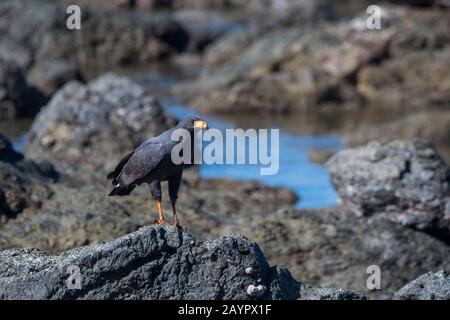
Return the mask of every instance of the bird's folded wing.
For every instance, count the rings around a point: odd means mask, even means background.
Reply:
[[[160,141],[153,141],[145,144],[135,150],[135,151],[128,161],[124,166],[119,178],[120,186],[129,186],[137,180],[146,176],[162,161],[165,156],[170,156],[171,146]]]

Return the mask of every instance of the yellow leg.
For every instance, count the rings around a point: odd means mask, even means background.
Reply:
[[[156,204],[159,215],[159,219],[155,220],[155,224],[163,224],[164,222],[164,217],[161,205],[161,201],[160,200],[156,200]]]

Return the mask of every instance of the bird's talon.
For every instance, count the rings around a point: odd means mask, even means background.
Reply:
[[[173,223],[173,225],[179,229],[183,230],[184,232],[186,229],[187,228],[183,225],[181,225],[177,223]]]
[[[165,221],[161,219],[157,219],[157,221],[156,219],[154,223],[158,225],[164,224],[165,222]]]

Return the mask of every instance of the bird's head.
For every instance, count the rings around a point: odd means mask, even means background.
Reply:
[[[200,130],[207,130],[208,128],[206,121],[196,116],[189,116],[181,120],[177,126],[177,127],[185,129],[193,133],[195,129]]]

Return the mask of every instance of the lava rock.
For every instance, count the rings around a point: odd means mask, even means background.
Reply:
[[[450,276],[446,271],[442,270],[436,273],[430,272],[421,276],[413,281],[402,288],[394,295],[394,299],[405,300],[450,300]]]
[[[1,134],[0,135],[0,161],[3,162],[15,162],[19,161],[23,159],[23,155],[18,152],[16,152],[13,148],[11,141],[5,137]]]
[[[26,159],[22,155],[13,149],[10,141],[0,134],[0,226],[10,219],[15,217],[27,208],[39,208],[45,200],[51,196],[52,191],[46,184],[59,180],[59,174],[50,163],[43,161],[37,161]]]
[[[411,113],[397,119],[376,124],[363,124],[351,130],[346,130],[343,135],[344,142],[352,146],[366,144],[371,141],[380,139],[387,140],[420,138],[430,140],[447,162],[450,160],[450,156],[448,148],[448,137],[450,137],[450,110],[427,110]]]
[[[20,66],[10,62],[6,61],[0,59],[0,119],[7,119],[19,117],[30,117],[36,114],[39,110],[41,106],[45,103],[46,99],[44,95],[33,87],[28,84],[25,77],[24,72]]]
[[[80,175],[70,175],[63,171],[58,173],[49,162],[28,159],[21,154],[13,150],[10,141],[0,135],[0,215],[0,250],[17,247],[33,247],[52,252],[59,252],[82,245],[97,243],[101,241],[109,241],[135,230],[154,221],[156,210],[150,205],[148,188],[143,186],[136,189],[131,197],[121,198],[106,197],[109,187],[103,176],[89,170]],[[205,239],[210,239],[224,235],[223,229],[239,215],[268,214],[280,206],[292,206],[298,201],[293,191],[283,188],[271,188],[254,181],[237,181],[217,179],[199,179],[192,170],[186,170],[178,203],[179,219],[192,233]],[[168,197],[163,199],[163,208],[171,208]]]
[[[446,209],[450,200],[450,170],[440,156],[428,142],[423,140],[408,140],[404,141],[380,142],[375,141],[365,146],[341,151],[330,159],[326,164],[327,168],[331,175],[331,180],[343,202],[344,206],[348,206],[356,215],[361,216],[381,215],[397,223],[426,232],[447,242],[450,242],[450,222],[448,213]]]
[[[0,298],[5,299],[238,299],[250,299],[245,289],[255,281],[253,277],[244,273],[245,267],[252,266],[257,272],[262,284],[267,288],[262,298],[267,299],[282,299],[311,298],[310,289],[293,279],[287,270],[276,267],[270,267],[258,246],[241,236],[230,235],[211,241],[200,241],[188,234],[172,226],[163,225],[146,227],[108,243],[83,247],[53,255],[34,249],[17,249],[0,252]],[[335,295],[352,299],[363,297],[357,293],[349,292],[345,295],[341,294]],[[328,298],[335,298],[331,293]]]
[[[66,26],[67,12],[67,4],[61,4],[46,0],[38,1],[15,0],[13,1],[2,1],[0,5],[0,14],[3,18],[3,22],[0,26],[0,30],[4,37],[28,49],[33,53],[32,58],[35,62],[44,61],[51,58],[65,59],[74,63],[83,71],[89,72],[107,67],[138,63],[144,64],[158,61],[184,49],[188,42],[188,36],[186,32],[170,15],[161,13],[145,14],[138,12],[134,12],[86,6],[81,7],[81,30],[68,30]]]
[[[449,21],[444,10],[436,9],[426,10],[388,5],[381,7],[381,29],[374,32],[366,27],[367,15],[365,11],[353,18],[308,26],[304,24],[252,24],[223,36],[205,50],[205,59],[209,67],[202,73],[197,81],[180,87],[192,95],[191,103],[203,112],[218,113],[250,113],[254,112],[279,113],[310,113],[338,108],[343,110],[372,106],[388,111],[418,108],[429,111],[430,107],[447,108],[449,99],[449,77],[445,67],[449,64]]]
[[[359,218],[344,208],[314,209],[313,210],[299,209],[280,210],[270,215],[240,215],[224,229],[223,233],[239,233],[258,243],[270,263],[287,267],[294,277],[302,280],[314,286],[344,288],[364,293],[367,297],[377,299],[391,299],[395,292],[412,280],[426,272],[450,269],[450,258],[448,254],[448,247],[445,243],[419,231],[403,227],[396,223],[380,217]],[[371,274],[367,272],[367,268],[373,264],[381,269],[381,290],[369,290],[366,283]]]

